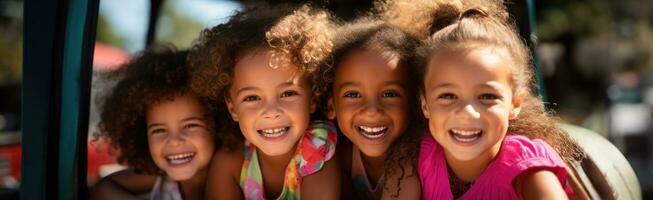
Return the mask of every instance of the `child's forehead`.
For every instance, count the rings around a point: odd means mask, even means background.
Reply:
[[[512,63],[511,59],[507,55],[505,50],[494,48],[478,48],[465,50],[442,52],[434,56],[429,63],[430,69],[426,78],[436,82],[462,79],[466,82],[486,82],[492,80],[497,80],[508,85],[512,85],[512,71],[515,67],[511,67]]]
[[[344,57],[340,64],[340,67],[345,66],[356,66],[361,63],[367,63],[382,67],[388,66],[386,67],[396,68],[399,66],[400,56],[396,52],[375,47],[370,47],[366,48],[361,48],[353,50]]]
[[[279,66],[271,66],[274,51],[267,51],[262,53],[252,54],[244,57],[236,63],[234,71],[233,84],[232,88],[237,89],[243,87],[254,87],[258,88],[285,85],[304,85],[304,73],[301,72],[295,64],[287,64]]]

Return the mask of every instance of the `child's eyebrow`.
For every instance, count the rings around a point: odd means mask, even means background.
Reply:
[[[502,89],[504,87],[503,84],[493,81],[488,82],[484,83],[479,86],[480,87],[495,89]]]
[[[193,117],[189,117],[181,120],[183,122],[191,121],[194,120],[198,120],[203,121],[206,119],[202,117],[192,116]],[[153,127],[157,126],[161,126],[164,124],[162,123],[151,123],[153,124],[148,124],[147,127],[148,130]]]
[[[147,126],[147,130],[148,130],[153,127],[157,126],[161,126],[164,124],[160,123],[155,123],[151,124],[148,124]]]
[[[382,84],[387,85],[396,85],[403,88],[406,88],[406,84],[405,83],[401,81],[396,80],[394,81],[387,81]]]
[[[194,117],[189,117],[182,120],[182,122],[190,121],[194,120],[198,120],[203,121],[206,119],[202,117],[192,116]]]
[[[252,86],[248,87],[245,87],[241,88],[236,91],[236,95],[238,95],[243,92],[246,91],[253,90],[257,90],[257,88]]]
[[[358,85],[358,84],[352,81],[348,81],[346,82],[345,82],[339,85],[337,89],[338,90],[339,90],[345,87],[354,86]]]
[[[292,81],[287,81],[282,83],[277,86],[278,88],[291,86],[295,86],[295,85],[299,86],[299,84],[296,84]]]
[[[451,87],[455,86],[451,83],[442,83],[444,84],[440,84],[435,86],[431,88],[431,91],[437,90],[437,89],[445,87]]]

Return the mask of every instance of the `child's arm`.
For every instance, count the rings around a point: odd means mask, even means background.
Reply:
[[[518,195],[521,199],[568,199],[565,192],[556,175],[552,172],[548,170],[541,170],[533,170],[525,172],[519,175],[515,180],[514,184],[515,190]]]
[[[136,173],[131,169],[127,169],[109,175],[101,179],[94,187],[91,193],[91,198],[100,200],[105,199],[143,199],[138,196],[144,194],[152,190],[158,176],[153,175],[141,174]]]
[[[301,190],[301,199],[339,199],[340,195],[340,190],[341,188],[340,183],[341,174],[339,162],[339,155],[336,153],[330,160],[325,163],[321,170],[311,175],[304,177]]]
[[[385,185],[382,197],[381,199],[387,200],[388,199],[421,199],[421,186],[418,174],[410,164],[404,165],[405,174],[400,184],[397,181],[401,174],[401,169],[395,169],[394,172],[385,179]],[[400,187],[400,189],[397,194],[397,188]]]
[[[242,151],[237,151],[243,148],[242,144],[236,147],[237,150],[230,151],[224,148],[222,148],[215,153],[210,165],[209,173],[207,179],[205,199],[244,199],[239,183],[240,173],[243,161],[243,156]]]

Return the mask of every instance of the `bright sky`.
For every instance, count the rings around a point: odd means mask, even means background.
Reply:
[[[116,33],[127,40],[128,45],[126,50],[133,53],[144,48],[148,20],[149,6],[149,0],[102,0],[100,3],[100,14],[104,16],[112,24],[115,29]],[[206,27],[214,26],[225,21],[233,14],[235,10],[240,9],[240,5],[236,2],[223,0],[165,0],[173,4],[173,8],[177,9],[191,17],[197,20]]]

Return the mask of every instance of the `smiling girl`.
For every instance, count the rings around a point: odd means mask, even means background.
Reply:
[[[335,62],[326,77],[330,79],[331,87],[328,103],[328,117],[337,121],[341,132],[352,143],[343,143],[339,148],[342,160],[342,168],[346,177],[344,190],[348,189],[347,185],[352,185],[354,196],[364,199],[398,198],[405,199],[419,199],[419,182],[416,175],[415,167],[420,135],[423,131],[422,121],[417,96],[417,81],[411,77],[417,77],[413,55],[417,40],[397,28],[379,20],[368,18],[339,27],[334,55]],[[353,198],[346,196],[342,198]]]
[[[466,1],[461,4],[443,4],[434,14],[435,18],[429,30],[435,31],[418,51],[425,61],[421,66],[424,80],[421,89],[422,111],[428,122],[430,135],[424,136],[421,145],[418,170],[422,185],[422,199],[566,199],[572,193],[567,182],[567,174],[563,159],[572,160],[581,158],[582,154],[577,145],[557,126],[555,121],[545,110],[543,104],[532,90],[533,78],[528,50],[508,21],[508,15],[500,2],[488,1]]]
[[[204,30],[190,57],[193,77],[192,86],[194,90],[217,101],[224,101],[231,118],[220,131],[224,134],[225,147],[219,150],[213,159],[207,187],[208,197],[215,199],[336,199],[339,194],[339,175],[337,159],[332,159],[335,151],[336,135],[334,125],[330,122],[311,120],[323,88],[317,80],[319,76],[315,73],[331,50],[330,31],[333,27],[326,12],[317,11],[305,6],[295,10],[283,7],[267,8],[254,8],[232,16],[228,23]]]
[[[208,114],[212,113],[205,99],[200,98],[191,91],[187,84],[188,74],[185,68],[187,51],[177,51],[170,49],[152,49],[144,52],[112,74],[110,78],[119,80],[102,101],[99,127],[101,136],[109,138],[113,145],[121,150],[118,161],[129,165],[130,169],[110,175],[95,186],[94,198],[105,199],[135,199],[140,194],[151,191],[151,199],[202,199],[204,186],[209,165],[216,143],[213,131],[213,118]]]

